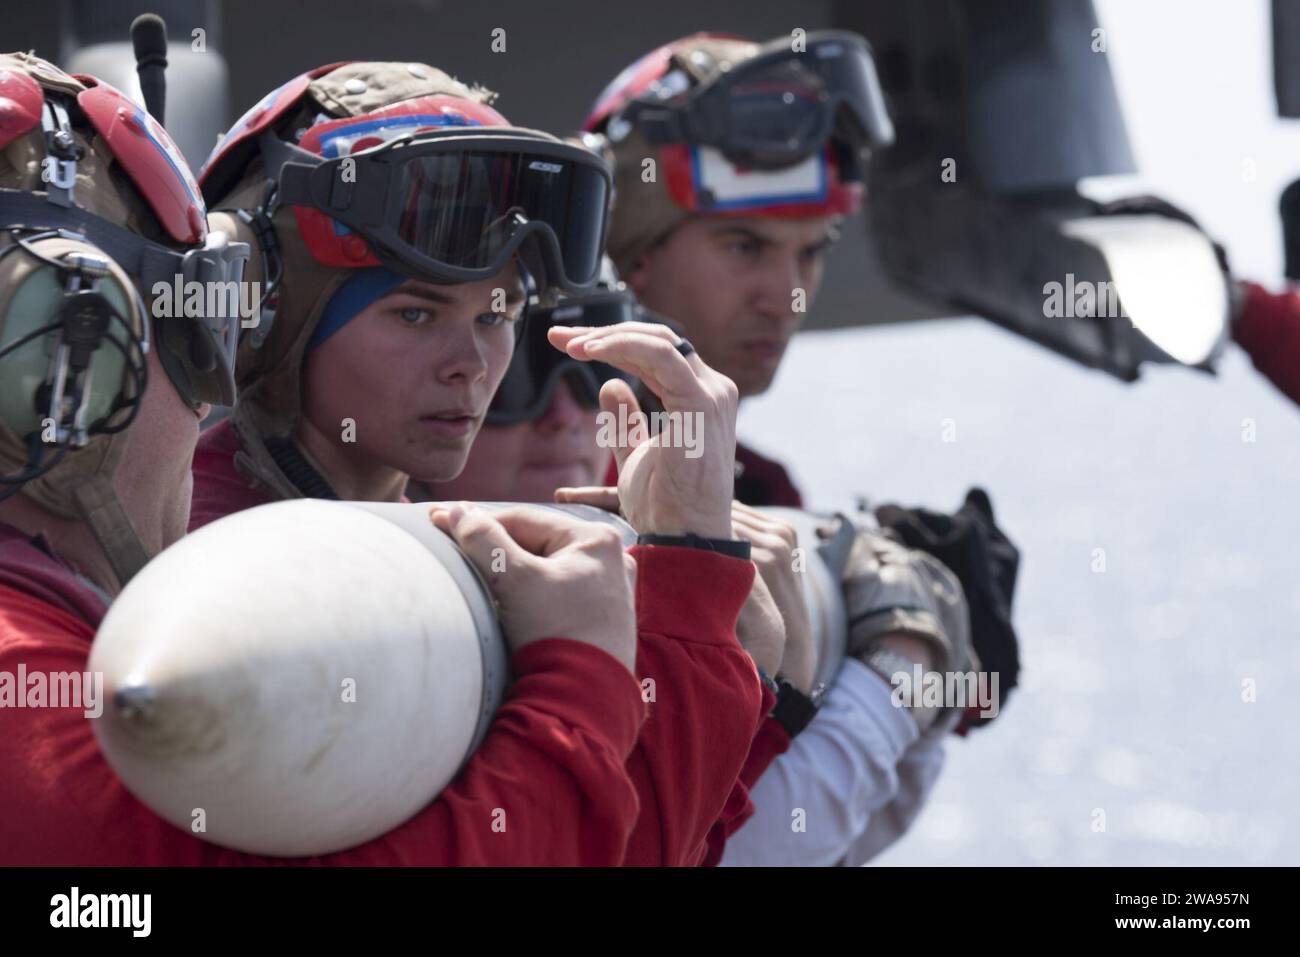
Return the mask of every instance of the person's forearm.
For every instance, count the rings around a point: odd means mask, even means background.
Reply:
[[[865,832],[852,842],[842,862],[848,866],[861,866],[896,842],[909,829],[920,813],[942,770],[944,761],[944,743],[961,715],[954,709],[941,718],[909,747],[897,767],[898,785],[894,800],[873,813]]]
[[[517,676],[508,701],[495,716],[489,734],[458,777],[421,814],[378,840],[332,857],[331,864],[391,863],[412,865],[485,866],[615,866],[622,861],[637,814],[636,792],[625,767],[647,714],[634,678],[615,658],[583,642],[551,639],[531,643],[513,656],[512,664]]]
[[[899,791],[898,764],[919,734],[911,715],[892,704],[889,685],[856,660],[847,660],[819,713],[759,780],[750,795],[755,807],[754,816],[729,839],[721,864],[773,866],[785,865],[826,866],[838,863],[857,837],[867,830],[874,812],[893,801]]]
[[[1288,397],[1300,405],[1300,296],[1292,291],[1274,295],[1255,283],[1243,283],[1244,301],[1233,328],[1233,337],[1250,356],[1257,369],[1266,376]]]
[[[760,725],[738,779],[719,818],[710,829],[705,853],[700,862],[702,866],[719,866],[727,842],[752,816],[755,808],[749,794],[757,781],[779,755],[785,753],[791,742],[791,738],[779,721],[769,715]],[[764,708],[770,712],[776,700],[769,690],[764,689]]]
[[[627,766],[643,807],[624,862],[631,865],[694,865],[700,861],[708,831],[725,809],[763,716],[763,694],[752,662],[735,637],[735,621],[753,583],[753,563],[687,547],[637,546],[631,550],[638,563],[637,589],[638,637],[637,673],[651,714]]]

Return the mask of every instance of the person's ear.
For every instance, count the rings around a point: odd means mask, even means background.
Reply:
[[[652,250],[645,250],[636,257],[627,273],[622,276],[623,281],[628,285],[639,298],[643,297],[650,282],[650,263],[652,255]]]

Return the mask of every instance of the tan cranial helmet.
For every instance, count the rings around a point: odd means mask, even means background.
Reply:
[[[123,584],[148,557],[114,493],[111,480],[130,438],[125,428],[134,417],[145,383],[145,352],[150,335],[143,261],[150,258],[160,270],[180,269],[184,251],[200,246],[208,236],[200,197],[173,144],[162,129],[121,93],[92,77],[73,77],[34,55],[0,54],[0,478],[0,497],[17,491],[56,516],[87,521]]]
[[[275,284],[273,321],[242,339],[236,362],[240,396],[235,419],[246,442],[289,437],[301,418],[301,370],[307,345],[330,298],[357,270],[324,266],[311,255],[303,241],[294,208],[285,205],[273,208],[270,218],[260,217],[272,192],[257,141],[267,133],[295,143],[315,124],[373,114],[390,120],[391,134],[432,126],[506,126],[506,120],[489,105],[496,96],[490,90],[470,86],[429,65],[415,63],[355,62],[321,67],[293,79],[265,97],[227,132],[204,167],[200,181],[214,211],[214,226],[239,228],[239,239],[260,245],[273,274],[263,280]],[[278,480],[269,462],[252,449],[260,476],[290,495],[293,488]],[[371,140],[349,143],[350,150],[377,144],[390,132],[385,128]]]
[[[621,274],[629,272],[640,255],[693,215],[674,200],[662,176],[647,177],[645,160],[657,157],[658,152],[634,126],[613,132],[604,130],[614,157],[616,198],[607,250]],[[646,59],[661,76],[677,68],[690,78],[689,82],[698,83],[755,55],[759,48],[757,43],[743,39],[700,34],[689,37],[649,55]],[[589,118],[587,128],[593,125]]]
[[[616,196],[607,250],[622,274],[630,273],[641,255],[694,215],[799,218],[852,214],[862,202],[861,162],[868,140],[878,145],[892,137],[864,39],[841,31],[826,31],[805,39],[820,46],[796,50],[788,36],[761,45],[739,37],[699,33],[657,48],[619,73],[600,95],[582,128],[607,140],[614,154]],[[777,112],[787,115],[815,111],[804,117],[776,153],[769,151],[776,139],[767,124]],[[869,115],[865,133],[839,121],[843,93]],[[822,75],[823,66],[831,63],[856,65],[832,77]],[[729,140],[744,118],[749,118],[748,141]],[[760,158],[754,151],[755,129],[762,128],[767,150]],[[752,101],[757,97],[782,105],[756,110]],[[721,92],[728,83],[734,83],[740,94]]]

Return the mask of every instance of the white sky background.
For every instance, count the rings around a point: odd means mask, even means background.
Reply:
[[[1281,228],[1276,205],[1281,190],[1300,174],[1300,121],[1278,118],[1272,80],[1271,12],[1268,0],[1094,0],[1100,22],[1106,30],[1107,49],[1139,171],[1138,180],[1094,181],[1088,191],[1100,197],[1132,194],[1138,185],[1190,211],[1212,235],[1227,246],[1234,272],[1276,288],[1282,278]]]
[[[1146,366],[1138,383],[1126,384],[1068,361],[981,320],[970,318],[809,333],[796,337],[770,392],[742,403],[739,436],[788,464],[813,509],[852,508],[855,496],[952,510],[972,484],[990,490],[1000,523],[1022,550],[1014,613],[1023,661],[1020,685],[993,727],[947,744],[947,766],[917,823],[878,864],[1224,865],[1295,864],[1300,860],[1300,735],[1294,734],[1294,688],[1300,681],[1300,591],[1295,588],[1300,519],[1292,491],[1300,468],[1300,413],[1230,345],[1215,377],[1174,366]],[[1277,194],[1300,173],[1300,122],[1278,119],[1273,96],[1269,5],[1263,0],[1096,0],[1141,178],[1095,184],[1109,196],[1151,191],[1185,207],[1227,246],[1237,272],[1277,287],[1283,269]],[[1259,683],[1258,701],[1242,699],[1245,679]],[[1097,810],[1105,812],[1105,832],[1093,829]],[[1105,573],[1090,563],[1104,549]]]

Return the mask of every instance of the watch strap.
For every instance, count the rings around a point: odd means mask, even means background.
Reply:
[[[639,545],[686,547],[709,551],[744,560],[749,560],[751,556],[751,546],[749,541],[737,539],[712,539],[690,533],[675,535],[644,533],[639,535],[637,541]]]
[[[810,695],[804,693],[785,679],[778,679],[778,689],[776,703],[770,714],[785,730],[792,739],[805,729],[818,712],[824,687],[819,685]]]

